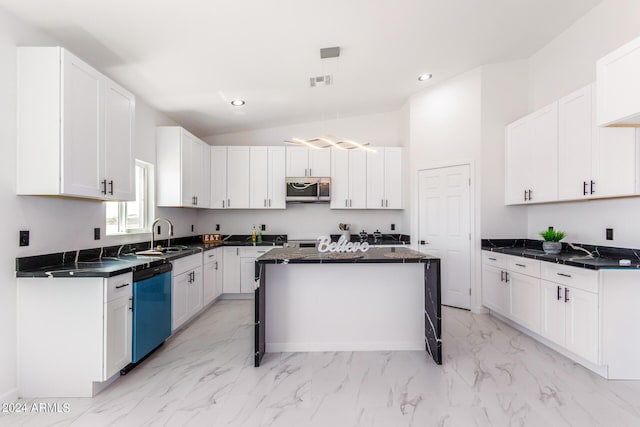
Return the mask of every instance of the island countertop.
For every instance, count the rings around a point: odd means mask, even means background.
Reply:
[[[273,249],[256,259],[256,263],[269,264],[289,264],[287,263],[306,264],[341,263],[425,263],[436,258],[411,249],[400,247],[371,247],[365,252],[318,252],[316,248],[293,248]]]

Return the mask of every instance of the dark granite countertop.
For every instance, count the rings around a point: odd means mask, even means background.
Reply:
[[[517,256],[594,270],[605,269],[640,269],[640,250],[624,248],[606,247],[590,245],[573,245],[583,248],[592,253],[593,258],[589,258],[587,254],[581,251],[570,248],[567,244],[563,242],[563,248],[560,254],[554,255],[545,254],[542,248],[542,241],[526,239],[482,239],[482,250]],[[620,259],[627,259],[631,261],[631,265],[625,266],[619,264]]]
[[[307,264],[338,263],[423,263],[439,259],[407,248],[398,248],[370,247],[367,252],[343,253],[320,253],[314,248],[300,248],[274,249],[256,259],[256,262],[266,264],[288,264],[286,263]]]

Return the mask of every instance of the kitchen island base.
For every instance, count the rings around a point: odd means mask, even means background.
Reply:
[[[256,319],[255,348],[255,366],[259,366],[264,352],[353,351],[383,351],[426,350],[437,364],[441,364],[441,325],[439,260],[406,249],[390,252],[392,256],[385,256],[385,251],[370,251],[366,257],[347,261],[331,259],[324,255],[311,253],[306,259],[278,259],[279,253],[273,251],[256,261],[255,315]],[[284,251],[282,257],[288,256]]]

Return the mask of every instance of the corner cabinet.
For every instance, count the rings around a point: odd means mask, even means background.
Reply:
[[[597,102],[597,126],[627,126],[640,127],[640,85],[637,78],[640,74],[640,36],[610,53],[597,61],[596,67],[598,91]]]
[[[54,195],[105,200],[135,201],[133,145],[134,141],[135,107],[135,96],[63,48],[57,47],[17,47],[17,104],[18,126],[17,194],[32,195]]]
[[[378,147],[376,152],[366,152],[366,173],[367,191],[366,204],[368,209],[402,209],[402,160],[403,150],[399,147]]]
[[[95,383],[103,382],[119,374],[120,369],[132,362],[132,273],[107,278],[18,278],[18,351],[20,355],[18,370],[18,384],[20,397],[93,397]]]
[[[195,137],[183,128],[175,126],[157,127],[156,153],[157,165],[157,207],[177,207],[210,208],[210,175],[211,171],[209,145]]]
[[[331,149],[331,200],[330,205],[331,209],[365,209],[367,206],[367,162],[366,152],[362,150],[343,150]]]

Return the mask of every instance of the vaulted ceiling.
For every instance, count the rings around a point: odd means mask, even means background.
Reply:
[[[398,110],[412,93],[483,64],[528,57],[597,4],[600,0],[294,0],[182,0],[0,0],[0,7],[50,34],[64,46],[193,132],[202,137],[215,134],[332,117]],[[334,85],[310,89],[308,77],[333,73]],[[339,59],[320,59],[319,48],[341,46],[342,53]],[[434,79],[420,83],[416,78],[423,72],[433,73]],[[232,107],[229,101],[242,98],[247,104],[242,107]]]

